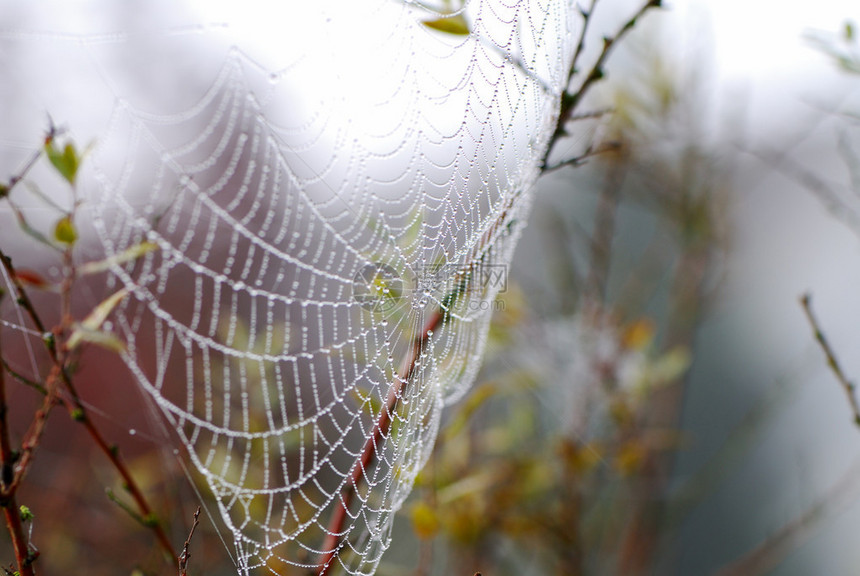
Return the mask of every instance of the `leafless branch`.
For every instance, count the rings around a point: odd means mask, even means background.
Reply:
[[[542,174],[546,174],[564,167],[578,167],[586,163],[588,159],[606,153],[620,150],[621,144],[613,141],[597,147],[591,145],[581,154],[575,157],[558,162],[543,169]]]
[[[24,535],[21,516],[14,491],[9,489],[14,477],[14,468],[17,457],[12,451],[7,417],[8,413],[8,407],[6,399],[5,370],[0,367],[0,491],[4,496],[0,502],[8,530],[10,534],[18,568],[17,572],[22,576],[31,576],[35,575],[32,563],[35,558],[31,556],[28,543]]]
[[[860,426],[860,403],[858,403],[855,384],[848,379],[836,358],[835,353],[829,342],[823,332],[818,321],[813,312],[811,302],[811,294],[806,294],[801,297],[800,301],[807,319],[813,331],[813,335],[824,353],[827,361],[828,366],[836,378],[846,395],[852,414],[855,425]]]
[[[179,576],[187,576],[187,564],[189,559],[191,558],[191,554],[189,550],[191,541],[195,530],[199,523],[199,517],[201,510],[200,506],[198,506],[193,516],[193,522],[188,536],[184,544],[182,552],[178,558]]]
[[[603,37],[603,47],[599,56],[575,92],[566,90],[562,93],[558,120],[553,134],[542,162],[542,173],[549,168],[548,161],[557,141],[566,134],[566,127],[573,118],[576,110],[593,84],[604,77],[604,67],[609,56],[619,41],[635,26],[637,22],[649,9],[662,7],[662,0],[647,0],[632,17],[625,22],[613,37]],[[582,10],[583,25],[568,75],[568,82],[572,81],[578,70],[578,66],[585,44],[585,39],[597,0],[592,0],[588,11]]]

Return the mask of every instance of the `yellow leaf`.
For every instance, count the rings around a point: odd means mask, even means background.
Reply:
[[[73,349],[84,342],[90,343],[118,353],[126,351],[126,347],[124,342],[114,335],[100,330],[91,330],[79,325],[74,330],[67,343],[68,349]]]
[[[124,344],[114,336],[100,330],[101,326],[115,307],[128,293],[127,289],[122,289],[110,296],[95,307],[90,313],[73,331],[67,343],[68,349],[73,349],[83,342],[90,342],[115,351],[121,351],[125,349]]]
[[[78,275],[84,275],[102,272],[109,270],[112,266],[135,260],[149,252],[159,249],[158,245],[152,242],[144,241],[129,248],[120,253],[100,261],[84,263],[78,270]]]
[[[128,293],[128,289],[121,289],[97,305],[90,314],[86,317],[82,323],[84,327],[93,330],[100,328],[107,317],[115,307]]]
[[[616,455],[614,462],[615,467],[622,475],[629,476],[637,472],[646,458],[646,449],[640,442],[633,440],[623,445]]]
[[[456,15],[444,17],[428,21],[422,21],[422,24],[432,29],[454,35],[470,35],[470,29],[468,23],[462,14],[456,14]]]
[[[417,536],[421,539],[431,539],[437,534],[440,524],[438,517],[434,509],[424,502],[420,502],[414,506],[411,511],[411,518],[414,530]]]
[[[642,350],[651,344],[654,338],[656,330],[654,322],[648,318],[642,318],[626,327],[622,336],[622,344],[625,348],[633,350]]]
[[[66,215],[57,222],[54,232],[54,236],[56,240],[64,244],[71,245],[76,241],[78,237],[76,229],[70,216]]]

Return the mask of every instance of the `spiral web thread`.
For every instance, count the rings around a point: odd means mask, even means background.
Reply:
[[[351,574],[373,574],[390,540],[394,514],[403,503],[435,440],[443,407],[465,393],[476,375],[496,294],[505,289],[506,267],[530,205],[529,195],[550,137],[569,58],[569,5],[561,1],[473,0],[444,20],[468,23],[468,35],[436,30],[425,24],[443,16],[424,5],[367,2],[360,12],[320,21],[374,31],[357,36],[385,58],[364,63],[359,73],[370,90],[358,96],[337,89],[348,55],[301,54],[286,68],[270,71],[234,46],[202,99],[178,114],[153,114],[120,99],[95,154],[94,227],[108,257],[147,240],[159,249],[112,269],[111,289],[126,287],[131,294],[116,311],[112,328],[127,344],[126,363],[163,412],[210,490],[235,541],[240,572],[286,574],[343,570]],[[301,92],[311,71],[329,75],[317,87]]]

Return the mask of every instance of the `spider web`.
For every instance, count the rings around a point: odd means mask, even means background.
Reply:
[[[506,267],[530,206],[530,194],[552,132],[569,59],[569,7],[565,1],[473,0],[460,8],[390,2],[328,3],[289,22],[289,37],[274,46],[277,58],[251,56],[241,43],[232,44],[204,95],[177,113],[156,112],[114,92],[113,111],[93,157],[94,186],[86,201],[102,251],[112,257],[146,240],[159,247],[140,259],[113,267],[109,290],[125,287],[130,293],[113,317],[113,330],[128,344],[124,359],[142,388],[158,405],[208,487],[235,542],[240,573],[288,573],[304,568],[321,573],[340,567],[350,574],[372,574],[391,539],[392,522],[434,444],[443,407],[466,393],[477,372],[495,299],[506,287]],[[314,35],[340,40],[327,49],[324,42],[305,44]],[[263,6],[250,19],[267,19]]]

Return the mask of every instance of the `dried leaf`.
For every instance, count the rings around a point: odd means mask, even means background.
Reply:
[[[40,289],[47,289],[52,285],[41,275],[33,270],[25,269],[17,269],[15,272],[15,278],[23,284]]]
[[[92,274],[107,271],[113,266],[135,260],[148,253],[159,249],[159,245],[146,241],[133,246],[120,253],[99,261],[91,262],[84,264],[78,269],[78,274],[83,275]]]
[[[83,326],[91,330],[99,329],[109,315],[116,306],[128,293],[128,289],[122,289],[107,298],[95,307],[91,313],[86,317],[82,323]]]
[[[122,289],[110,296],[95,307],[90,313],[74,330],[66,344],[71,350],[83,342],[90,342],[115,351],[121,351],[125,349],[125,345],[113,335],[101,331],[100,329],[106,319],[116,306],[128,293],[127,289]]]
[[[67,343],[69,349],[73,349],[84,342],[94,344],[103,348],[119,353],[126,351],[125,343],[116,336],[110,333],[99,330],[90,330],[79,324],[74,330]]]

